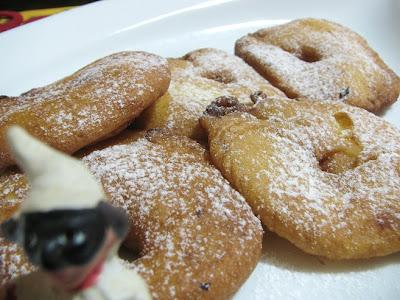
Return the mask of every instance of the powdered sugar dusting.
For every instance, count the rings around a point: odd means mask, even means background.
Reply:
[[[25,176],[19,173],[15,170],[9,170],[4,174],[0,178],[0,222],[2,222],[9,218],[14,213],[21,202],[22,202],[26,195],[28,188],[26,184]],[[0,286],[14,278],[21,275],[26,274],[34,270],[34,269],[27,261],[20,247],[12,243],[7,241],[0,237],[0,245],[1,243],[0,252]]]
[[[8,206],[11,210],[11,208],[20,203],[25,198],[28,188],[24,175],[20,173],[16,170],[12,170],[10,169],[0,176],[0,200],[1,198],[0,207],[0,211],[5,212],[9,211]],[[3,220],[8,217],[9,217],[8,213],[0,214],[1,220]]]
[[[296,94],[297,97],[301,96],[313,99],[332,99],[339,100],[339,94],[346,86],[339,84],[339,80],[342,80],[346,73],[339,69],[331,66],[339,58],[329,59],[311,64],[303,61],[278,47],[271,45],[255,44],[251,44],[244,49],[262,61],[266,68],[268,68],[278,77],[283,78],[282,91],[294,90],[288,94]],[[359,93],[355,89],[352,93]],[[284,88],[287,86],[291,88]]]
[[[100,98],[108,103],[111,107],[116,101],[121,108],[128,104],[124,102],[128,96],[135,98],[141,95],[129,94],[131,86],[136,85],[139,89],[146,89],[153,90],[154,88],[142,83],[145,72],[152,71],[164,71],[159,68],[167,65],[167,61],[163,58],[143,52],[121,52],[103,58],[87,66],[71,76],[44,87],[33,89],[16,98],[16,104],[11,107],[7,107],[7,111],[0,116],[0,122],[4,122],[11,114],[23,111],[35,105],[45,102],[67,101],[72,99],[65,98],[68,93],[71,98],[82,96],[86,100]],[[56,110],[53,115],[48,116],[49,121],[55,120],[61,126],[68,126],[68,121],[72,121],[73,117],[69,111],[62,111]],[[83,86],[89,89],[88,93],[79,96],[79,93]],[[135,73],[130,72],[131,66],[135,71]],[[119,72],[123,76],[114,76]],[[96,112],[91,112],[91,114],[96,116]],[[121,69],[121,66],[128,66],[125,68]],[[78,104],[70,103],[73,106]]]
[[[309,19],[301,19],[283,25],[261,30],[237,40],[237,54],[242,57],[273,82],[290,97],[303,97],[320,100],[339,100],[371,110],[378,110],[382,105],[397,100],[391,98],[390,92],[399,81],[397,77],[368,46],[362,38],[350,30],[337,24],[321,20]],[[379,92],[386,88],[385,93]]]
[[[128,239],[129,244],[136,243],[140,240],[141,258],[128,264],[138,270],[150,285],[154,298],[173,297],[182,297],[186,295],[202,295],[201,283],[207,283],[217,286],[223,283],[226,287],[224,293],[229,294],[238,289],[238,284],[248,276],[257,261],[261,246],[262,229],[259,221],[253,214],[241,195],[235,191],[216,169],[210,165],[205,157],[205,150],[196,143],[188,139],[173,137],[153,141],[143,138],[131,144],[111,147],[91,153],[82,160],[102,183],[113,204],[123,208],[129,213],[135,234]],[[11,259],[9,253],[20,253],[13,244],[4,243],[0,255],[7,267],[1,268],[3,275],[2,282],[7,282],[10,278],[28,271],[29,266],[24,260],[23,269]],[[2,205],[11,194],[25,196],[26,184],[22,175],[9,175],[3,175],[2,180],[7,183],[1,186],[0,198]],[[13,203],[14,207],[23,200],[19,197]],[[209,290],[210,295],[219,295],[219,291]],[[239,276],[235,270],[242,270]]]
[[[7,241],[0,237],[0,244],[2,245],[0,251],[0,271],[1,269],[0,278],[0,287],[15,278],[19,276],[24,275],[30,273],[36,269],[32,265],[28,263],[26,258],[21,248],[15,244]]]
[[[236,96],[242,103],[250,103],[250,94],[260,90],[271,96],[283,96],[283,93],[271,85],[241,59],[235,56],[218,49],[201,49],[190,53],[185,56],[183,60],[170,59],[171,73],[171,83],[168,91],[171,97],[169,104],[168,115],[165,126],[176,131],[180,134],[189,135],[198,125],[198,121],[206,107],[209,104],[218,97],[227,95]]]
[[[150,284],[154,298],[169,296],[173,298],[177,295],[199,295],[203,292],[200,286],[201,282],[217,283],[231,277],[219,266],[223,261],[227,269],[233,266],[246,269],[246,260],[242,260],[238,257],[252,255],[250,251],[257,251],[254,241],[260,238],[261,230],[258,220],[254,216],[242,197],[230,187],[217,170],[202,159],[203,151],[199,146],[188,140],[181,140],[162,142],[152,142],[143,138],[132,144],[117,146],[92,153],[84,159],[95,176],[102,180],[105,189],[110,196],[113,204],[125,208],[132,217],[134,227],[144,238],[142,251],[145,255],[133,264]],[[215,266],[203,274],[200,269],[209,264]],[[235,278],[230,278],[231,284],[235,285]],[[169,151],[170,147],[177,147],[175,151]],[[162,278],[162,282],[157,282],[156,278]],[[196,149],[193,153],[189,148]]]
[[[363,110],[340,103],[332,102],[322,103],[310,101],[296,101],[284,99],[270,99],[255,106],[252,112],[257,118],[247,116],[239,121],[237,116],[228,116],[219,120],[210,121],[208,126],[212,126],[212,136],[223,130],[224,135],[214,142],[211,138],[211,153],[217,165],[222,166],[228,177],[232,176],[229,170],[234,170],[238,188],[251,204],[264,223],[302,248],[311,253],[332,257],[350,258],[353,250],[355,257],[367,257],[376,253],[390,253],[399,249],[397,242],[400,232],[400,204],[398,196],[400,192],[400,132],[385,121]],[[353,166],[339,173],[324,172],[318,164],[324,159],[330,159],[330,154],[356,150],[360,151],[355,156]],[[334,116],[339,114],[346,115],[351,121],[351,128],[342,128]],[[256,136],[261,146],[246,148],[247,143],[253,143]],[[368,237],[364,239],[358,233],[363,230]],[[289,236],[283,228],[293,230]],[[329,241],[335,241],[333,248]],[[220,149],[221,153],[212,150]],[[387,230],[384,234],[382,228]]]
[[[39,135],[49,143],[66,152],[71,153],[128,123],[146,107],[164,93],[168,86],[169,72],[166,59],[149,53],[141,52],[120,52],[100,59],[78,71],[72,75],[44,87],[33,89],[18,97],[6,99],[0,102],[1,107],[0,126],[18,123]],[[0,159],[4,159],[3,149],[0,153]]]
[[[400,165],[400,133],[391,125],[379,118],[362,110],[339,104],[330,103],[329,109],[321,111],[321,107],[305,102],[302,108],[293,104],[293,113],[290,117],[286,116],[273,115],[273,121],[276,125],[286,123],[278,132],[285,139],[289,139],[286,144],[292,144],[290,153],[284,152],[286,159],[278,158],[279,162],[283,162],[283,167],[289,170],[287,174],[278,172],[277,180],[270,187],[270,192],[280,197],[287,196],[293,198],[300,197],[305,201],[299,205],[307,208],[307,212],[303,215],[307,220],[298,217],[302,227],[311,229],[314,235],[318,233],[321,227],[329,225],[331,232],[340,228],[352,234],[347,215],[351,212],[353,218],[358,219],[371,218],[373,224],[379,223],[380,216],[386,216],[385,225],[391,227],[395,232],[400,232],[400,220],[398,216],[400,205],[398,198],[400,191],[400,175],[398,169]],[[349,136],[356,138],[363,148],[358,156],[357,167],[340,174],[332,174],[321,171],[318,165],[324,154],[348,147],[347,140]],[[340,112],[346,112],[353,122],[353,130],[343,131],[338,135],[338,127],[335,123],[334,114]],[[266,104],[267,110],[272,109],[283,111],[287,109],[288,101],[277,101],[270,104]],[[277,149],[289,149],[282,145],[276,144]],[[291,218],[295,218],[297,213],[293,211]],[[361,199],[363,207],[359,207]]]
[[[181,76],[188,75],[188,77],[199,76],[223,83],[227,85],[226,89],[247,89],[247,94],[244,93],[237,97],[244,102],[249,102],[248,96],[255,91],[263,91],[269,96],[277,96],[282,95],[282,93],[259,75],[240,58],[218,49],[201,49],[190,53],[185,56],[185,59],[191,62],[191,68],[189,68],[182,70]],[[226,95],[232,95],[232,91],[230,93]]]

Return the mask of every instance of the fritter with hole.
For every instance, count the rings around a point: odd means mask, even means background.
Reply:
[[[400,250],[400,132],[386,121],[362,109],[335,102],[317,102],[310,100],[274,99],[260,100],[249,112],[233,112],[234,101],[219,101],[208,108],[208,113],[200,120],[208,135],[212,160],[230,182],[247,200],[264,225],[308,253],[334,259],[366,258],[386,255]],[[229,114],[221,116],[221,108],[225,105]]]
[[[366,109],[372,112],[378,112],[397,100],[400,89],[400,79],[383,61],[375,51],[371,49],[365,39],[344,26],[325,20],[308,18],[296,20],[289,23],[261,30],[243,37],[236,42],[235,53],[243,59],[274,85],[281,89],[289,98],[307,98],[319,100],[335,100]]]

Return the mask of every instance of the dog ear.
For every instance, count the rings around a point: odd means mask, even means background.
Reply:
[[[19,220],[14,218],[11,218],[0,224],[0,236],[12,242],[18,242],[19,238],[18,236],[19,228]]]
[[[98,205],[97,208],[105,218],[107,222],[107,224],[111,226],[116,234],[120,239],[124,239],[128,232],[129,224],[128,217],[125,211],[121,208],[115,207],[105,201],[101,201]]]

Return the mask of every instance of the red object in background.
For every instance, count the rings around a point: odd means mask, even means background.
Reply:
[[[6,19],[6,22],[4,24],[0,24],[0,32],[2,32],[13,28],[19,26],[23,24],[23,18],[21,14],[17,12],[13,11],[0,11],[0,18],[2,18]]]

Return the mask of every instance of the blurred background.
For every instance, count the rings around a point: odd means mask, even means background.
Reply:
[[[95,2],[97,0],[43,0],[39,1],[7,0],[0,0],[0,33],[22,25],[72,8],[78,6],[86,4],[91,2]]]

